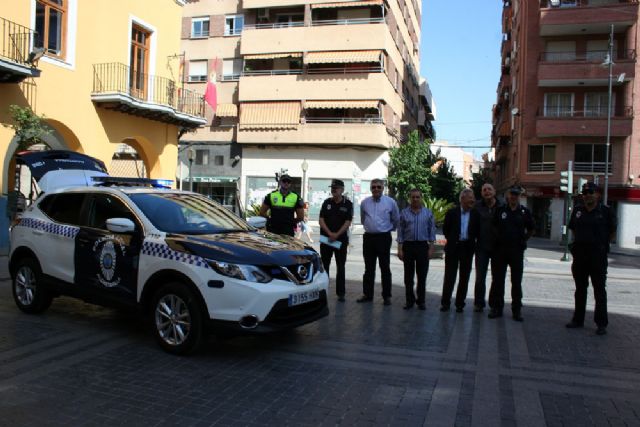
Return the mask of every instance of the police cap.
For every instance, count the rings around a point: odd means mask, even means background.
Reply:
[[[330,187],[339,187],[344,188],[344,186],[345,186],[343,181],[339,179],[332,179]]]
[[[523,193],[523,191],[522,187],[515,185],[513,186],[511,186],[507,191],[512,194],[519,195]]]
[[[286,174],[282,174],[281,176],[280,174],[279,181],[281,182],[286,181],[291,182],[292,180],[290,176],[291,175]]]

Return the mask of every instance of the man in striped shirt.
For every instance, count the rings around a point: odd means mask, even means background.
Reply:
[[[429,266],[429,259],[433,252],[433,243],[435,239],[435,224],[434,217],[431,211],[423,205],[423,197],[421,191],[414,188],[409,193],[410,205],[401,211],[397,233],[398,251],[398,258],[404,262],[404,280],[406,295],[406,303],[403,309],[410,309],[417,303],[419,310],[425,310],[426,279]],[[415,273],[417,273],[417,300],[413,290]]]

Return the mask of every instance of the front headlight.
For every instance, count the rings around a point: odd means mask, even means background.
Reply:
[[[269,283],[272,279],[270,275],[259,268],[251,265],[246,265],[229,263],[212,260],[208,260],[209,265],[217,272],[225,276],[251,282],[264,283]]]

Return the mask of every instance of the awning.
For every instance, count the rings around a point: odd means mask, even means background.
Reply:
[[[362,0],[360,1],[354,1],[331,3],[327,3],[311,4],[311,9],[330,8],[353,7],[359,7],[375,5],[382,5],[384,0]]]
[[[298,52],[292,53],[275,53],[261,54],[245,55],[244,58],[246,60],[269,59],[286,58],[298,58],[302,57],[302,53]]]
[[[238,108],[236,104],[218,104],[215,115],[218,117],[237,117],[238,115]]]
[[[301,103],[298,101],[291,101],[289,102],[272,102],[240,103],[240,127],[244,129],[256,129],[265,128],[269,129],[280,128],[295,128],[300,122]]]
[[[305,109],[378,109],[379,100],[324,100],[322,101],[305,101]]]
[[[304,63],[309,64],[345,63],[356,63],[379,62],[382,51],[380,50],[363,50],[359,51],[336,51],[314,52],[308,52],[304,58]]]

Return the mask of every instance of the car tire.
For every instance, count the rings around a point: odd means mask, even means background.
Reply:
[[[195,293],[185,284],[178,282],[164,284],[155,294],[152,300],[151,313],[151,321],[157,341],[164,350],[172,354],[185,355],[194,353],[201,345],[203,334],[203,310]]]
[[[17,262],[15,273],[12,279],[12,291],[15,303],[20,310],[26,313],[33,314],[44,312],[51,304],[53,298],[50,292],[43,287],[41,269],[37,261],[32,258],[24,258]]]

